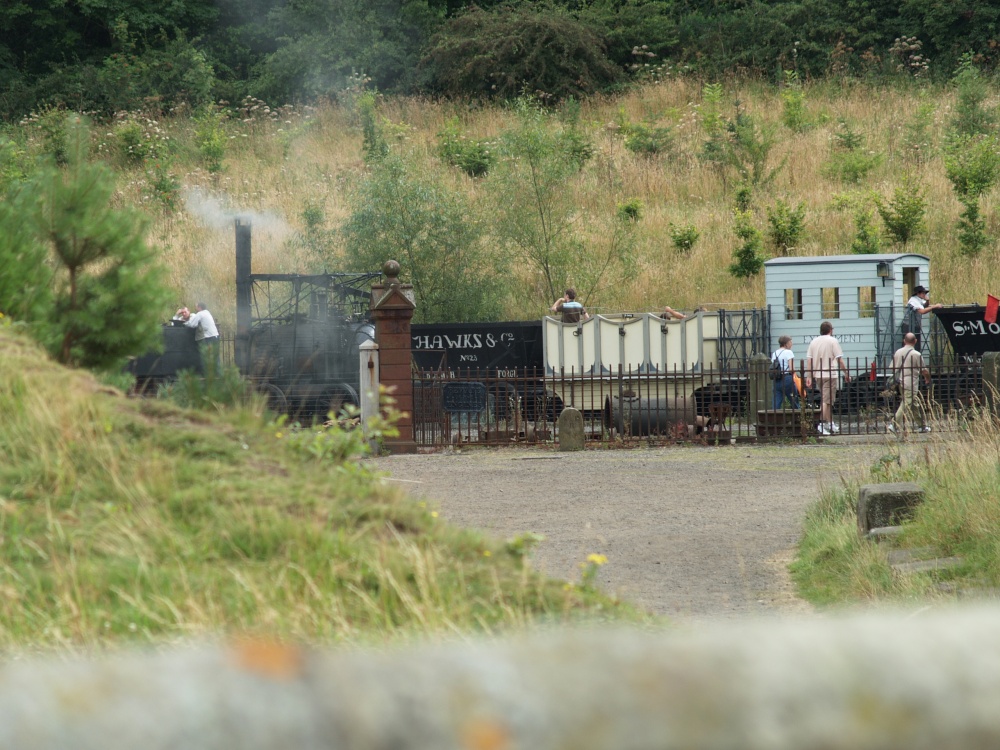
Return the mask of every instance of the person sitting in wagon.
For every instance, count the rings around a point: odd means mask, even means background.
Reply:
[[[565,290],[564,296],[555,301],[549,310],[554,313],[561,313],[563,323],[578,323],[581,319],[585,321],[591,317],[581,303],[576,300],[576,291],[572,287]]]

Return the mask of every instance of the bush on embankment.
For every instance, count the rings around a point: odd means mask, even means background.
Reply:
[[[637,612],[586,587],[544,579],[524,564],[524,545],[508,544],[448,526],[432,510],[389,487],[359,464],[356,455],[341,459],[308,448],[322,436],[296,436],[288,426],[270,422],[258,407],[213,412],[186,410],[159,399],[132,399],[97,383],[89,374],[52,364],[36,345],[10,325],[0,332],[0,648],[87,647],[125,642],[160,642],[187,636],[239,632],[314,641],[385,639],[401,633],[484,631],[589,618],[640,620]]]
[[[863,602],[930,602],[974,595],[1000,587],[1000,501],[996,489],[1000,468],[1000,428],[986,416],[971,423],[961,436],[941,434],[922,444],[887,444],[886,452],[870,469],[870,477],[861,483],[916,482],[924,489],[925,498],[892,544],[859,539],[856,509],[859,482],[827,493],[807,512],[804,533],[792,571],[801,595],[819,605],[842,605]],[[893,571],[887,558],[887,550],[899,548],[921,550],[920,557],[936,558],[959,557],[963,561],[958,567],[932,572],[902,575]]]

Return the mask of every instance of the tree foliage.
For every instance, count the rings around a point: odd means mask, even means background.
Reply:
[[[624,72],[607,58],[600,35],[565,11],[553,5],[524,4],[507,6],[493,12],[473,8],[451,20],[430,40],[422,61],[430,89],[451,95],[511,99],[523,93],[559,100],[594,93],[622,79]]]
[[[547,306],[568,284],[576,287],[580,299],[585,301],[604,286],[628,273],[635,222],[626,216],[618,217],[612,207],[608,214],[585,218],[579,215],[569,183],[579,172],[590,152],[581,149],[573,127],[559,129],[550,127],[550,116],[530,100],[522,99],[516,105],[519,117],[517,127],[503,133],[499,139],[500,158],[487,180],[487,186],[495,199],[496,213],[492,223],[494,233],[512,252],[515,259],[535,271],[537,279],[533,289],[537,301]],[[588,237],[586,246],[580,237]]]
[[[301,0],[279,5],[270,15],[273,31],[279,41],[277,49],[263,60],[258,68],[259,78],[253,85],[254,93],[266,99],[283,102],[305,97],[335,96],[357,72],[364,73],[379,90],[411,90],[418,84],[415,75],[422,45],[443,18],[443,9],[431,6],[426,0]]]
[[[786,70],[803,80],[828,74],[891,77],[918,75],[943,80],[959,68],[956,120],[976,128],[985,74],[977,82],[968,69],[991,71],[1000,61],[995,29],[1000,28],[1000,4],[979,1],[891,0],[724,0],[709,3],[672,0],[549,0],[545,3],[457,0],[179,0],[159,4],[133,0],[10,0],[0,4],[0,116],[14,118],[45,105],[106,111],[202,99],[206,83],[213,99],[236,101],[249,93],[278,104],[340,93],[354,74],[367,74],[380,91],[414,93],[428,83],[435,91],[482,97],[515,97],[527,90],[557,97],[594,92],[619,85],[626,74],[665,64],[691,69],[711,78],[744,73],[767,78]],[[791,86],[785,90],[786,121],[793,130],[808,126],[800,91]]]
[[[375,163],[351,194],[351,215],[342,228],[348,259],[352,266],[361,269],[378,269],[388,259],[398,260],[402,268],[402,278],[413,285],[416,304],[415,320],[419,322],[444,322],[494,320],[499,316],[505,263],[503,257],[485,247],[479,226],[468,218],[471,212],[458,193],[448,190],[442,181],[420,174],[400,155],[390,152]]]
[[[33,212],[33,196],[19,185],[8,187],[7,192],[0,201],[0,269],[0,313],[11,319],[28,322],[39,320],[51,306],[51,284],[52,270],[47,261],[45,246],[38,242],[23,217]]]
[[[878,195],[874,196],[876,207],[885,227],[886,233],[893,241],[905,247],[915,235],[924,229],[927,203],[923,188],[912,179],[906,178],[901,185],[896,187],[891,198],[887,199]]]
[[[70,128],[68,165],[62,169],[49,162],[24,188],[32,207],[28,217],[35,241],[43,245],[53,262],[53,303],[34,324],[40,338],[60,362],[105,370],[120,364],[128,356],[151,348],[159,342],[159,324],[168,299],[154,255],[143,239],[144,223],[136,213],[113,208],[114,180],[105,165],[87,162],[87,130],[78,122]]]

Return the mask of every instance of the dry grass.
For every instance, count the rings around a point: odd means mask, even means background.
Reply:
[[[935,301],[980,301],[1000,287],[995,248],[972,260],[960,255],[954,229],[959,210],[938,151],[953,105],[953,92],[945,88],[887,88],[847,82],[826,82],[805,86],[806,104],[813,127],[797,134],[782,125],[780,90],[759,84],[728,84],[721,112],[732,117],[734,101],[776,133],[777,140],[768,162],[772,168],[784,163],[773,182],[755,193],[757,226],[766,228],[765,208],[779,199],[806,205],[808,235],[798,254],[848,253],[855,227],[852,211],[838,207],[838,199],[848,196],[865,201],[871,190],[889,196],[906,175],[912,175],[924,189],[928,202],[926,229],[906,250],[931,256]],[[666,303],[687,309],[705,303],[760,305],[763,301],[763,278],[741,283],[726,272],[736,243],[731,213],[735,176],[723,175],[697,157],[706,134],[700,125],[701,83],[683,78],[635,89],[619,97],[595,98],[582,103],[580,123],[595,148],[594,158],[568,186],[579,212],[581,237],[586,238],[587,216],[611,212],[623,200],[638,199],[645,205],[636,243],[636,276],[622,288],[606,289],[588,301],[593,308],[651,309]],[[197,189],[217,200],[223,210],[255,213],[255,272],[305,272],[314,260],[293,240],[303,228],[302,213],[307,205],[320,206],[328,229],[336,229],[350,214],[349,185],[364,172],[359,133],[352,111],[328,104],[311,111],[298,111],[287,121],[229,122],[230,146],[222,175],[211,175],[197,167],[197,154],[189,148],[175,163],[185,189]],[[391,142],[422,164],[425,171],[466,192],[488,226],[495,199],[484,183],[444,168],[434,154],[438,133],[456,116],[469,137],[491,138],[514,126],[516,114],[504,106],[471,107],[458,103],[417,98],[384,100],[379,107]],[[189,303],[196,297],[209,297],[224,324],[229,324],[233,306],[233,231],[223,221],[220,228],[204,227],[204,220],[182,213],[156,217],[150,237],[161,246],[179,297]],[[882,155],[882,163],[859,185],[840,184],[822,176],[842,119],[864,137],[868,149]],[[627,151],[616,123],[620,118],[671,127],[675,137],[671,153],[650,158]],[[905,147],[908,126],[924,101],[936,107],[929,128],[930,158],[918,163]],[[506,308],[510,318],[535,318],[544,311],[525,290],[532,286],[530,273],[520,268]],[[694,225],[702,235],[689,256],[680,255],[671,247],[669,224]],[[125,201],[139,203],[146,188],[144,175],[135,172],[122,185]],[[987,196],[983,205],[990,232],[1000,235],[995,196]],[[330,270],[342,270],[342,250],[335,236],[327,255]],[[180,142],[190,136],[189,122],[166,123]]]

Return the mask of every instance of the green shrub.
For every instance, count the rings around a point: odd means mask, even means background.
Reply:
[[[211,173],[217,173],[222,171],[227,145],[227,137],[224,127],[225,114],[215,107],[206,107],[196,121],[195,141],[205,167]]]
[[[445,162],[460,169],[470,177],[481,177],[487,174],[496,161],[494,144],[488,140],[469,139],[460,131],[457,117],[447,122],[443,131],[438,134],[439,143],[437,153]]]
[[[945,173],[959,197],[978,197],[990,191],[1000,178],[1000,147],[995,136],[973,135],[957,135],[948,139],[945,148]]]
[[[119,115],[113,130],[115,152],[120,163],[125,166],[140,166],[152,159],[161,159],[169,153],[169,140],[157,121],[132,113]]]
[[[738,278],[747,278],[757,275],[763,267],[764,259],[760,254],[761,246],[761,233],[753,224],[752,213],[738,210],[734,211],[735,221],[735,233],[742,243],[734,252],[735,262],[729,266],[730,274]]]
[[[617,209],[617,215],[620,220],[636,222],[642,218],[644,205],[641,199],[635,198],[618,204]]]
[[[671,149],[673,142],[673,136],[671,128],[637,123],[628,123],[621,129],[625,137],[624,144],[626,149],[633,153],[648,156],[652,156],[666,153]]]
[[[872,208],[859,208],[855,214],[855,235],[851,244],[851,252],[857,254],[876,254],[882,252],[882,237],[875,224],[874,220],[875,214]]]
[[[474,220],[462,194],[448,188],[447,183],[434,178],[418,165],[391,151],[385,158],[375,164],[349,193],[350,216],[341,228],[347,260],[356,268],[380,268],[389,247],[402,266],[402,277],[413,285],[417,322],[474,321],[497,319],[504,287],[497,281],[504,277],[505,255],[483,242],[483,227]]]
[[[877,194],[874,198],[878,212],[883,221],[888,236],[895,242],[905,247],[914,236],[923,229],[927,203],[923,190],[920,185],[907,177],[902,185],[895,188],[891,199],[885,199]]]
[[[987,102],[991,94],[988,81],[984,79],[974,62],[971,54],[966,53],[962,58],[953,81],[957,91],[957,99],[950,125],[953,132],[960,136],[973,136],[989,134],[995,130],[997,122],[997,111],[995,105],[987,106]]]
[[[120,366],[126,356],[152,348],[160,338],[160,320],[167,303],[162,269],[144,239],[145,222],[137,212],[115,208],[115,182],[105,163],[89,161],[89,133],[85,124],[77,118],[67,132],[67,166],[59,169],[49,160],[25,187],[31,197],[23,217],[39,242],[48,249],[61,282],[56,287],[53,303],[32,331],[59,362],[101,370]]]
[[[128,111],[140,109],[166,112],[181,105],[197,108],[209,104],[215,80],[213,68],[206,56],[184,37],[168,40],[163,36],[152,46],[140,51],[137,41],[122,22],[113,31],[123,49],[106,57],[97,73],[99,105],[106,112]]]
[[[785,126],[797,133],[803,132],[812,126],[806,107],[806,97],[796,70],[784,70],[784,85],[781,90],[782,110],[782,121]]]
[[[881,164],[883,158],[880,154],[856,150],[851,151],[835,152],[821,168],[822,174],[829,179],[851,184],[860,183],[870,172]]]
[[[169,400],[182,407],[215,410],[250,404],[254,398],[259,398],[235,366],[223,367],[209,357],[205,357],[205,370],[203,376],[192,370],[184,370],[179,373],[177,379],[161,386],[158,396]]]
[[[787,255],[793,250],[798,247],[805,234],[805,204],[801,201],[794,209],[784,200],[779,199],[773,208],[767,208],[768,230],[768,239],[772,247],[781,255]]]
[[[961,252],[965,255],[970,256],[978,255],[982,250],[990,246],[994,240],[987,234],[985,220],[980,210],[978,197],[970,196],[963,196],[959,198],[963,208],[958,223],[958,237]]]
[[[51,157],[57,166],[64,166],[68,163],[69,153],[68,139],[69,121],[72,115],[64,110],[56,108],[48,108],[30,117],[41,134],[43,154]]]
[[[843,151],[857,151],[863,148],[864,144],[864,137],[854,129],[846,119],[840,119],[839,124],[839,128],[833,135],[834,144],[837,149]]]
[[[684,253],[689,253],[693,248],[700,235],[700,233],[694,225],[676,225],[671,222],[668,226],[668,232],[674,248],[678,251]]]

